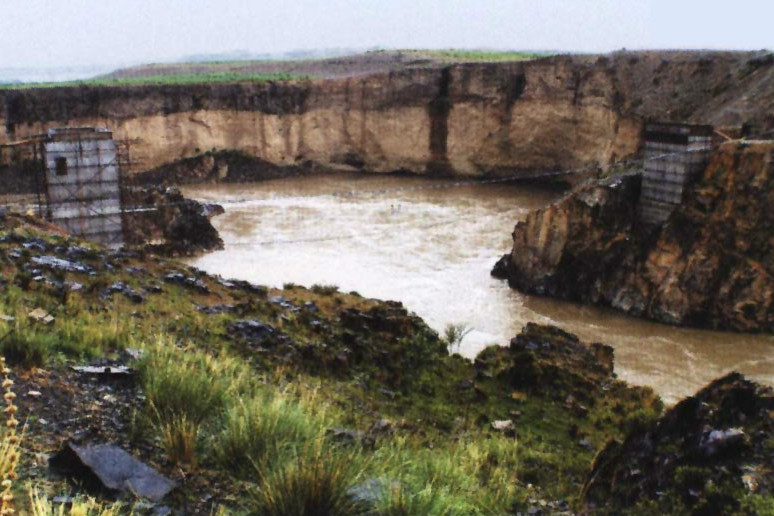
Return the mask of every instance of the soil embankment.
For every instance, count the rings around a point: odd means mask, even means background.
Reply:
[[[324,80],[287,82],[115,87],[78,87],[0,92],[0,142],[14,140],[61,125],[95,125],[111,127],[116,137],[132,140],[131,158],[139,170],[147,170],[212,151],[236,150],[276,167],[317,167],[325,169],[465,175],[514,175],[524,172],[582,167],[605,167],[639,150],[642,119],[648,118],[730,125],[748,124],[757,132],[771,127],[774,120],[770,106],[774,104],[774,63],[765,55],[749,53],[650,53],[617,53],[607,56],[560,56],[522,62],[453,64],[448,66],[409,67],[392,72]]]
[[[512,286],[522,291],[588,303],[609,305],[631,314],[673,324],[751,332],[774,331],[774,258],[771,249],[772,214],[768,207],[773,201],[774,180],[772,163],[774,144],[726,144],[716,152],[705,172],[686,192],[683,203],[655,234],[638,225],[636,206],[639,195],[639,175],[625,175],[583,186],[553,205],[530,214],[525,222],[515,225],[513,250],[496,265],[493,274],[508,279]]]

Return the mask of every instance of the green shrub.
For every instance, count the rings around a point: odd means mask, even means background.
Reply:
[[[625,435],[635,432],[642,431],[652,426],[658,420],[659,414],[657,411],[651,409],[641,408],[628,413],[624,418],[621,424],[622,429]]]
[[[774,515],[774,495],[770,494],[747,494],[741,501],[741,507],[739,514],[745,515],[768,516]]]

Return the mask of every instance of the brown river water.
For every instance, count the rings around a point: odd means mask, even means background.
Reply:
[[[497,259],[510,249],[510,234],[516,221],[524,219],[529,211],[545,206],[562,196],[559,192],[527,186],[496,184],[438,188],[446,183],[417,177],[326,175],[234,185],[203,185],[184,188],[186,195],[204,201],[223,203],[226,213],[212,220],[225,242],[225,249],[189,260],[190,264],[214,274],[280,287],[285,283],[338,285],[342,291],[356,291],[367,297],[398,300],[440,332],[449,324],[464,324],[471,328],[459,351],[470,358],[488,344],[505,345],[528,322],[555,324],[587,341],[605,342],[616,349],[616,373],[630,383],[652,386],[669,404],[696,391],[710,380],[735,369],[759,381],[774,385],[774,336],[756,336],[676,328],[626,316],[612,310],[525,295],[509,288],[505,282],[491,278],[489,272]]]

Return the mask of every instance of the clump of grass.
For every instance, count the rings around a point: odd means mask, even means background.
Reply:
[[[26,271],[20,271],[16,274],[15,281],[22,290],[27,291],[29,290],[31,285],[33,276],[30,272]]]
[[[223,467],[239,476],[247,478],[259,471],[264,471],[269,465],[278,463],[324,434],[325,422],[321,417],[312,415],[297,402],[289,401],[279,396],[259,396],[239,403],[229,409],[225,415],[223,429],[215,438],[216,456]]]
[[[413,389],[421,389],[423,383],[428,370],[437,365],[446,353],[446,345],[436,335],[423,332],[418,332],[400,340],[399,357],[395,360],[397,367],[393,369],[395,376],[395,385],[400,387],[406,394]],[[434,377],[435,372],[429,374]]]
[[[338,292],[339,290],[338,286],[332,285],[327,285],[313,284],[310,289],[314,294],[329,296],[334,294]]]
[[[183,351],[161,340],[155,348],[143,358],[138,366],[146,393],[150,417],[160,434],[170,460],[195,465],[197,442],[202,425],[222,414],[231,398],[247,393],[251,387],[247,377],[248,373],[244,365],[226,357],[217,358],[204,353],[192,350]]]
[[[287,462],[261,478],[260,486],[251,493],[251,513],[267,516],[355,516],[367,513],[370,509],[367,505],[353,497],[351,487],[360,479],[364,469],[363,460],[353,452],[346,452],[318,441],[310,450],[303,451],[293,460]]]
[[[67,314],[57,319],[54,330],[58,337],[58,342],[55,349],[69,356],[84,358],[91,358],[103,355],[107,351],[117,351],[127,347],[131,339],[131,329],[132,321],[123,315],[121,310],[116,309],[111,311],[109,318],[95,316],[84,310],[78,310],[76,315]]]
[[[92,86],[96,87],[158,85],[202,84],[211,83],[238,82],[284,82],[294,80],[309,80],[309,75],[294,75],[286,73],[248,73],[226,72],[212,72],[210,73],[185,73],[152,75],[141,77],[111,78],[102,78],[74,81],[0,84],[0,90],[12,90],[41,88]]]
[[[465,324],[450,324],[445,327],[444,332],[443,340],[447,347],[449,353],[458,353],[464,338],[473,330]]]
[[[456,514],[455,506],[447,504],[445,498],[432,488],[415,491],[404,485],[398,484],[386,489],[378,505],[378,515],[383,516],[444,516]]]
[[[69,504],[61,504],[55,505],[40,494],[36,488],[30,488],[28,492],[29,502],[29,512],[30,516],[107,516],[130,515],[134,512],[126,512],[122,507],[120,503],[115,503],[107,505],[100,504],[92,498],[76,498]]]
[[[189,420],[185,415],[176,415],[170,419],[164,420],[160,423],[160,427],[162,438],[162,442],[168,457],[174,464],[183,463],[187,464],[193,467],[197,466],[197,459],[196,448],[200,426],[199,424]]]
[[[62,354],[67,357],[78,359],[92,358],[130,346],[132,342],[132,321],[117,311],[106,312],[91,311],[83,297],[72,295],[66,306],[62,305],[38,292],[25,293],[13,285],[4,293],[4,297],[0,302],[0,313],[14,316],[17,321],[10,323],[0,323],[0,336],[9,330],[13,330],[0,344],[0,348],[10,364],[24,368],[41,367],[46,366],[55,355]],[[28,314],[33,307],[42,309],[56,316],[52,324],[42,324],[28,321]]]
[[[508,513],[510,506],[521,494],[517,483],[518,459],[518,444],[512,439],[497,437],[485,440],[477,437],[469,440],[462,439],[453,445],[430,450],[418,442],[397,440],[392,444],[378,449],[372,463],[380,468],[371,473],[391,480],[378,505],[379,514],[400,516],[405,515],[446,515],[463,516]]]
[[[16,431],[19,423],[15,416],[17,409],[14,401],[16,396],[13,390],[13,381],[9,378],[10,372],[4,359],[0,356],[0,369],[3,379],[2,383],[4,401],[6,406],[4,410],[6,415],[5,428],[0,439],[0,485],[3,489],[0,493],[0,515],[14,514],[12,489],[13,482],[17,477],[16,471],[20,456],[20,439]]]
[[[2,342],[2,352],[4,357],[10,364],[27,369],[35,367],[42,367],[46,365],[52,349],[55,348],[58,342],[56,336],[50,333],[40,333],[26,329],[17,329],[8,335]]]
[[[162,420],[170,420],[175,417],[184,416],[191,422],[199,424],[222,412],[230,395],[237,393],[244,387],[246,370],[231,359],[225,357],[219,358],[190,349],[182,350],[176,348],[174,344],[161,341],[158,346],[145,356],[139,363],[138,367],[149,404]]]

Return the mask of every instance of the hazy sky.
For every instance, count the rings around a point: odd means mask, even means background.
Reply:
[[[462,48],[551,49],[590,52],[609,51],[624,48],[718,48],[751,49],[774,48],[774,0],[582,0],[275,0],[265,1],[231,0],[0,0],[0,68],[119,64],[171,60],[187,55],[244,50],[256,53],[272,53],[292,50],[341,47],[352,48]]]

